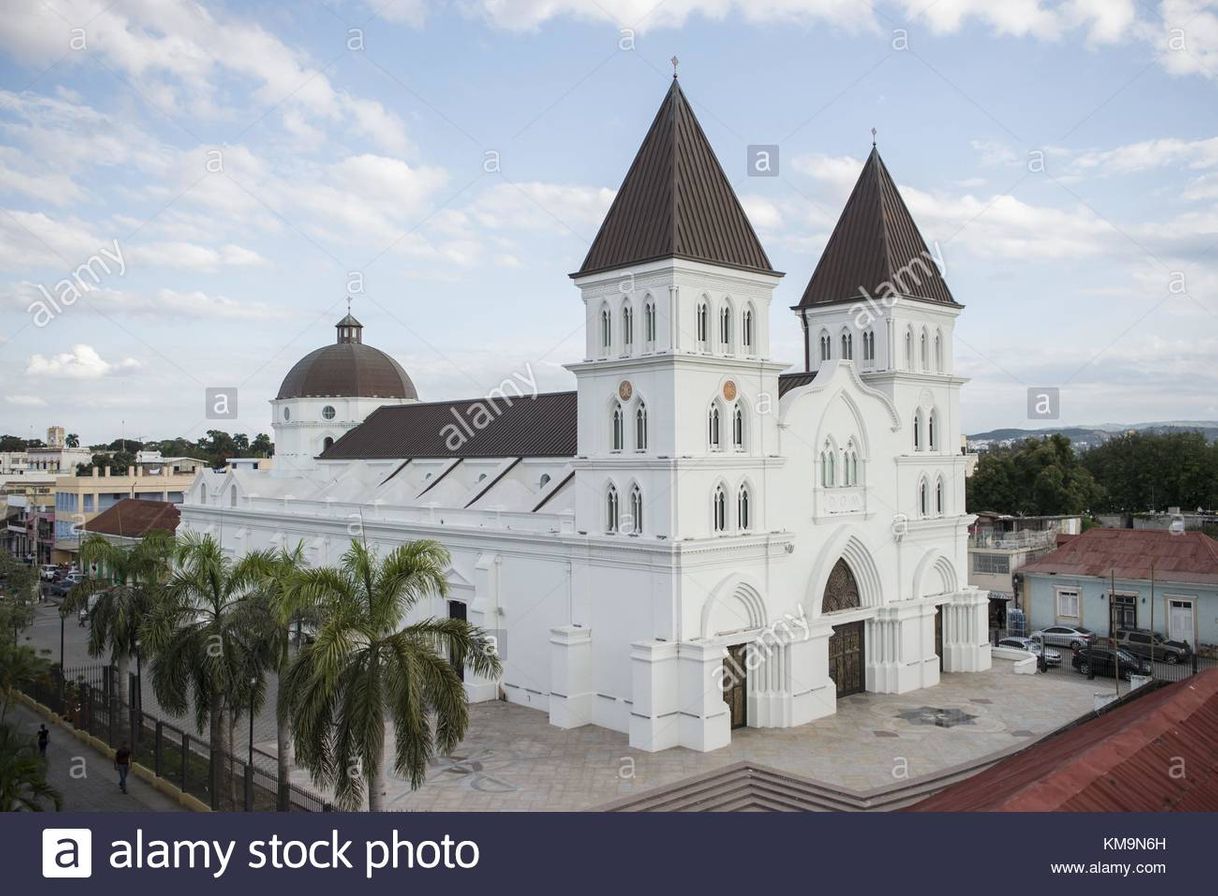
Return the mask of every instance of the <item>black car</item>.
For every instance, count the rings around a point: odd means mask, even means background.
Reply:
[[[1082,674],[1090,674],[1093,670],[1096,675],[1113,676],[1116,668],[1120,678],[1127,679],[1133,674],[1148,675],[1152,672],[1151,664],[1122,649],[1114,650],[1110,647],[1092,646],[1078,650],[1074,653],[1071,661],[1074,668]]]
[[[1166,639],[1161,634],[1144,629],[1117,630],[1115,639],[1119,648],[1142,658],[1151,659],[1153,650],[1153,659],[1173,664],[1188,660],[1193,652],[1187,642]]]

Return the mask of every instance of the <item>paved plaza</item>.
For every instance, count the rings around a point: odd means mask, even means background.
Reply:
[[[438,761],[421,789],[412,793],[406,782],[391,776],[386,809],[402,811],[518,811],[590,809],[742,761],[764,766],[854,791],[868,791],[904,783],[1033,742],[1092,710],[1095,694],[1113,690],[1112,682],[1064,672],[1042,675],[1014,675],[1010,661],[996,660],[994,669],[984,673],[945,675],[940,686],[899,695],[858,694],[840,701],[837,714],[794,729],[737,729],[729,747],[705,754],[678,748],[650,754],[629,748],[626,735],[593,726],[564,731],[549,725],[543,712],[500,702],[473,705],[471,730],[455,755]]]

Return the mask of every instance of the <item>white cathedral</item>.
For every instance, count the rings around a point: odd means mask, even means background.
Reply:
[[[728,744],[736,727],[791,727],[834,713],[838,698],[857,692],[902,693],[938,685],[941,673],[989,669],[987,595],[966,585],[965,457],[960,453],[959,378],[953,374],[953,325],[960,312],[877,151],[873,150],[794,312],[806,340],[802,372],[770,359],[770,304],[780,281],[675,78],[580,269],[572,277],[585,307],[586,357],[568,366],[578,382],[574,392],[525,395],[506,387],[470,401],[423,402],[400,364],[363,342],[362,327],[350,314],[337,324],[337,342],[308,354],[289,371],[272,406],[276,457],[272,472],[242,468],[200,474],[182,508],[182,527],[214,534],[231,554],[302,541],[310,564],[335,564],[357,534],[384,552],[407,540],[436,539],[451,552],[450,593],[419,612],[465,618],[494,635],[504,664],[499,680],[463,675],[470,701],[503,699],[541,710],[560,728],[595,724],[628,734],[631,747],[652,751],[678,746],[706,752]]]

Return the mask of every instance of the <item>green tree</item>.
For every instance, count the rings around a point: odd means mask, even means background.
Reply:
[[[970,511],[988,510],[1023,515],[1079,514],[1089,510],[1101,499],[1102,491],[1090,473],[1081,466],[1068,438],[1057,434],[1044,439],[1028,439],[1013,448],[989,452],[981,456],[974,474],[966,480],[967,506]]]
[[[288,705],[286,674],[292,655],[292,641],[299,643],[303,624],[316,622],[316,612],[307,602],[307,596],[299,586],[303,562],[303,545],[298,543],[292,551],[283,546],[277,551],[263,551],[250,555],[250,561],[256,569],[260,581],[249,609],[251,629],[263,643],[258,653],[266,658],[266,665],[277,674],[276,717],[276,734],[279,789],[278,804],[281,811],[289,809],[290,771],[292,760],[291,715]]]
[[[65,445],[69,448],[77,448],[80,446],[80,442],[78,434],[74,433],[70,433],[66,435]]]
[[[130,706],[129,672],[131,658],[138,656],[140,628],[163,600],[166,583],[169,579],[174,551],[174,537],[168,532],[154,529],[133,547],[115,545],[99,534],[91,534],[82,542],[80,550],[82,569],[96,571],[71,590],[64,602],[63,611],[69,615],[87,607],[92,599],[93,606],[89,611],[89,634],[88,649],[91,656],[98,657],[108,653],[115,670],[121,707]]]
[[[46,779],[46,762],[38,755],[34,737],[6,724],[0,724],[0,811],[6,812],[27,811],[42,811],[48,801],[58,812],[62,807],[62,798],[58,791],[49,785]]]
[[[1083,455],[1082,463],[1103,487],[1105,493],[1098,509],[1117,512],[1161,511],[1173,506],[1189,509],[1218,507],[1218,444],[1208,443],[1202,433],[1193,431],[1173,431],[1162,433],[1130,433],[1114,437]]]
[[[463,684],[454,667],[468,664],[477,675],[498,675],[502,666],[486,633],[463,620],[428,618],[408,624],[405,618],[420,601],[447,594],[445,571],[451,562],[447,551],[435,541],[424,540],[402,544],[382,559],[355,540],[337,567],[303,571],[300,586],[308,602],[317,607],[322,621],[314,642],[303,649],[287,671],[289,706],[293,716],[296,755],[319,786],[334,787],[338,803],[351,810],[362,805],[366,796],[369,811],[381,810],[386,769],[386,724],[393,724],[395,745],[392,767],[416,788],[422,785],[430,759],[455,748],[467,729],[469,717]]]
[[[151,675],[156,700],[169,712],[181,716],[193,709],[196,730],[201,734],[206,724],[212,749],[231,749],[232,719],[244,706],[261,701],[264,685],[251,683],[262,663],[249,625],[251,600],[261,581],[259,561],[248,556],[237,562],[227,556],[213,536],[189,532],[178,539],[175,555],[176,567],[167,583],[164,601],[154,607],[141,633],[152,654]],[[224,765],[214,762],[211,782],[214,794],[223,791]]]
[[[270,436],[265,433],[259,433],[253,440],[250,446],[251,454],[260,457],[273,457],[274,449]]]
[[[0,643],[0,723],[4,722],[13,699],[21,689],[49,672],[49,663],[39,656],[33,648],[4,641]]]

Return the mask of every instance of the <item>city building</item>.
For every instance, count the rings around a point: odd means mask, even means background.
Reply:
[[[1008,611],[1013,607],[1022,608],[1020,599],[1022,578],[1017,572],[1025,564],[1054,550],[1061,539],[1081,533],[1082,523],[1080,516],[1019,516],[981,511],[970,529],[968,545],[968,583],[990,594],[990,628],[996,631],[1005,631],[1008,627]]]
[[[568,366],[578,384],[573,392],[526,395],[512,377],[487,395],[459,401],[422,402],[402,366],[364,342],[362,325],[349,315],[337,324],[337,342],[305,357],[289,371],[272,405],[277,460],[273,470],[202,471],[181,508],[183,529],[214,534],[230,554],[299,541],[310,564],[335,564],[357,536],[381,552],[416,538],[438,539],[452,554],[448,594],[415,610],[470,620],[494,635],[505,669],[491,681],[463,669],[470,700],[504,699],[542,710],[560,728],[595,724],[626,733],[635,748],[713,750],[730,742],[734,727],[795,727],[835,712],[839,697],[860,692],[902,693],[938,685],[941,673],[989,669],[986,593],[966,584],[969,516],[964,507],[965,456],[960,452],[959,391],[964,381],[953,372],[953,328],[962,308],[950,292],[874,146],[822,256],[793,308],[805,339],[802,370],[770,357],[770,307],[784,275],[774,269],[675,78],[574,281],[587,322],[584,356]]]
[[[55,475],[75,473],[78,464],[91,462],[92,453],[88,448],[66,446],[63,426],[48,427],[46,445],[41,447],[30,447],[23,451],[9,452],[0,452],[0,477],[28,474],[48,474]]]
[[[1164,633],[1169,639],[1189,642],[1199,654],[1210,655],[1218,648],[1218,542],[1200,532],[1153,530],[1092,528],[1022,568],[1031,626],[1038,628],[1056,624],[1081,625],[1106,638],[1112,629],[1144,628]]]
[[[152,499],[138,498],[124,498],[80,527],[85,538],[96,533],[115,545],[130,547],[137,543],[152,531],[176,532],[181,513],[177,504]]]
[[[129,466],[124,474],[115,473],[109,468],[92,467],[89,475],[58,477],[55,482],[54,516],[54,539],[50,562],[75,562],[85,527],[97,516],[125,499],[130,498],[180,504],[199,470],[206,468],[206,462],[191,458],[164,458],[155,452],[142,453],[138,464]]]

